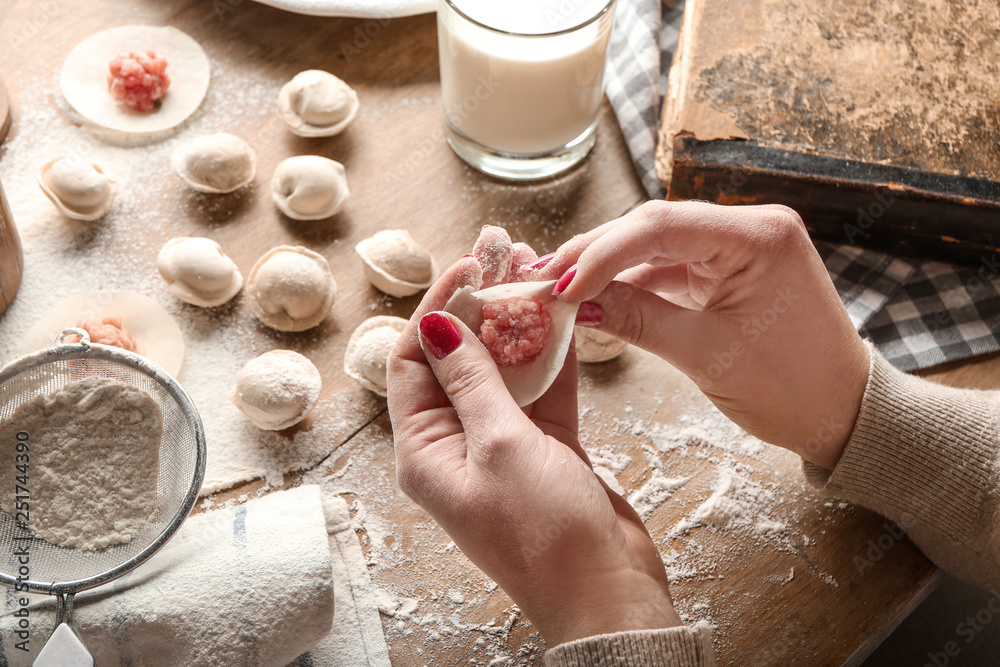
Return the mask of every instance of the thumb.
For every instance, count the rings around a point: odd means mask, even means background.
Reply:
[[[457,413],[467,434],[474,435],[492,432],[503,427],[512,415],[524,415],[506,388],[497,368],[486,350],[466,325],[448,313],[437,311],[422,316],[419,325],[420,342],[432,370]]]
[[[697,381],[699,368],[703,366],[705,351],[715,349],[715,341],[725,335],[715,313],[694,310],[680,306],[650,292],[624,282],[613,281],[597,296],[582,303],[577,318],[577,324],[592,327],[611,334],[664,359]]]

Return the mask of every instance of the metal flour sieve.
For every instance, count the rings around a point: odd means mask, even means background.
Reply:
[[[95,377],[107,378],[142,391],[154,400],[162,413],[163,432],[160,444],[156,499],[149,519],[130,542],[95,551],[85,551],[53,545],[29,532],[21,518],[0,510],[0,583],[16,590],[54,595],[58,597],[57,627],[33,664],[37,665],[93,665],[93,660],[72,623],[73,596],[78,592],[97,587],[130,572],[153,555],[172,536],[191,511],[203,481],[206,452],[204,427],[194,405],[180,385],[159,366],[140,355],[117,348],[90,343],[89,335],[81,329],[68,328],[59,335],[54,346],[20,358],[0,369],[0,422],[9,422],[18,406],[41,395],[49,395],[72,382]],[[10,447],[28,456],[26,471],[31,482],[31,433],[19,433],[13,442],[0,442],[0,447]],[[78,343],[63,342],[71,333],[81,336]],[[18,508],[13,499],[5,499],[5,507]],[[0,475],[18,475],[22,470],[3,471]],[[30,513],[30,493],[25,502]]]

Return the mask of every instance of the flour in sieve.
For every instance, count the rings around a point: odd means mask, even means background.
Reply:
[[[144,392],[105,378],[94,377],[72,382],[48,395],[39,396],[19,406],[0,426],[0,506],[15,517],[15,496],[28,497],[28,528],[37,536],[53,544],[87,551],[130,542],[151,515],[156,497],[162,418],[158,405]],[[17,451],[16,443],[27,442],[27,452]]]

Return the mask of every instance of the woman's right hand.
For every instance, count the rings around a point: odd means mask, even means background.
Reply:
[[[868,377],[869,353],[855,330],[797,213],[783,206],[726,207],[706,203],[650,201],[622,217],[566,242],[551,258],[536,261],[533,279],[557,279],[556,293],[565,301],[584,302],[577,322],[614,334],[663,358],[690,377],[724,414],[756,437],[791,450],[813,463],[832,469],[838,461],[855,422]]]

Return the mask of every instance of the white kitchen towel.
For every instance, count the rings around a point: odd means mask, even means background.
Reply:
[[[323,505],[326,515],[330,552],[332,557],[335,587],[335,611],[332,631],[315,647],[288,667],[390,667],[390,662],[382,628],[375,588],[368,574],[367,566],[347,504],[342,498],[324,488],[323,493]]]
[[[164,548],[131,574],[76,597],[75,624],[100,667],[186,667],[196,665],[282,667],[316,644],[330,632],[334,616],[334,581],[325,516],[318,486],[312,485],[274,493],[232,508],[191,516]],[[0,624],[0,655],[8,666],[30,665],[53,629],[54,599],[41,595],[32,596],[28,653],[15,648],[14,628],[19,619],[12,616],[23,593],[7,592]]]

